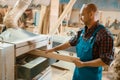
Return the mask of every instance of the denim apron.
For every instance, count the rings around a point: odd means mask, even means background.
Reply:
[[[98,31],[102,28],[105,28],[103,26],[99,25],[96,30],[95,30],[90,38],[86,40],[83,38],[83,34],[85,33],[85,29],[83,29],[81,34],[78,40],[76,47],[77,57],[79,57],[81,61],[86,62],[84,61],[89,61],[93,60],[92,53],[93,55],[93,47],[95,40],[96,35]],[[101,66],[99,67],[82,67],[80,68],[76,67],[74,72],[73,79],[71,80],[101,80],[102,76],[102,67]]]

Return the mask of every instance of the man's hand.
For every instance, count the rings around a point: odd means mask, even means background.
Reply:
[[[73,61],[76,66],[79,67],[84,67],[84,66],[83,62],[79,59],[76,59]]]

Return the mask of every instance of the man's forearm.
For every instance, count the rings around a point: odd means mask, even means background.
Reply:
[[[106,66],[106,65],[99,57],[98,59],[90,61],[83,62],[83,65],[86,66],[95,67],[102,66]]]
[[[67,49],[67,48],[71,47],[70,43],[68,42],[65,43],[60,45],[53,48],[54,51]]]

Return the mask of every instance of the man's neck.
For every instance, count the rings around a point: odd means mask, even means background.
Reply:
[[[91,21],[93,22],[89,22],[91,23],[87,25],[88,29],[92,28],[96,23],[96,21]]]

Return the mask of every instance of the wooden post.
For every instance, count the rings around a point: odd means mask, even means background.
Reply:
[[[41,33],[42,32],[42,28],[43,22],[45,16],[46,10],[46,6],[41,5],[43,6],[41,6],[40,14],[40,18],[39,22],[40,20],[38,27],[38,33]]]
[[[49,30],[52,31],[53,30],[53,26],[54,26],[58,19],[59,13],[59,0],[51,0],[51,4],[50,13],[50,26]]]
[[[77,0],[70,0],[70,1],[61,15],[58,20],[57,20],[55,25],[54,26],[51,24],[52,27],[50,27],[51,29],[50,30],[50,34],[53,35],[57,30],[58,29],[61,22],[64,18],[66,15],[67,14],[69,13],[73,6],[76,1]]]
[[[47,6],[46,12],[43,23],[42,30],[42,34],[48,34],[49,32],[49,27],[50,19],[49,21],[50,15],[50,6]]]

